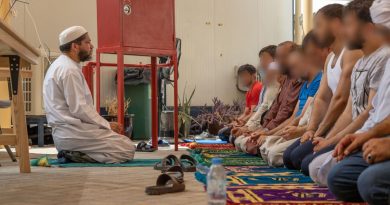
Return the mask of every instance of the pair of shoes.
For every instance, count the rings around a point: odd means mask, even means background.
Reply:
[[[163,139],[159,138],[158,141],[158,146],[161,147],[169,147],[170,146],[168,141],[167,141]],[[152,144],[152,140],[151,139],[148,143],[148,144]]]
[[[157,150],[153,148],[154,147],[150,145],[143,141],[142,141],[138,143],[136,147],[136,152],[153,152]]]
[[[57,160],[59,164],[63,164],[69,163],[73,162],[65,157],[65,152],[61,150],[61,151],[58,152],[57,156]]]
[[[181,192],[185,190],[184,178],[184,174],[181,166],[173,166],[166,170],[157,178],[156,185],[154,186],[150,186],[145,189],[146,194],[151,195],[160,195],[164,194],[171,193]]]
[[[155,164],[154,169],[157,170],[163,170],[161,171],[167,170],[172,167],[175,166],[180,166],[183,170],[185,172],[195,172],[197,163],[195,159],[192,157],[184,154],[180,156],[180,159],[178,158],[174,155],[169,155],[162,159],[162,161]]]

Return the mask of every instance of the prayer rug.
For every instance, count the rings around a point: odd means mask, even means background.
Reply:
[[[230,167],[225,167],[226,170],[231,172],[238,173],[259,173],[278,172],[288,172],[286,171],[300,173],[300,172],[294,170],[290,170],[286,168],[272,168],[268,166],[228,166]]]
[[[361,205],[365,203],[344,203],[337,201],[327,188],[321,188],[315,185],[310,178],[297,171],[280,168],[270,168],[261,158],[244,154],[233,150],[223,149],[214,149],[209,147],[204,149],[191,150],[192,155],[200,162],[210,167],[210,162],[213,157],[218,157],[222,158],[227,172],[227,204],[230,205],[331,205],[335,204],[346,205]],[[206,173],[195,172],[195,178],[204,185],[207,184],[206,179]]]
[[[272,171],[274,172],[254,173],[237,173],[230,175],[227,176],[227,182],[228,186],[248,185],[271,184],[311,184],[313,183],[310,177],[305,176],[300,173],[288,172],[278,172]]]
[[[49,166],[56,167],[66,168],[83,167],[153,167],[156,163],[161,161],[161,159],[135,159],[131,161],[125,163],[115,164],[93,163],[68,163],[62,164],[58,163],[57,159],[49,159],[44,163],[38,161],[42,161],[43,157],[38,159],[32,159],[29,163],[33,166],[38,166],[51,167]]]
[[[228,171],[227,174],[227,185],[230,186],[253,185],[262,185],[269,184],[271,185],[286,184],[313,185],[312,180],[308,177],[298,172],[291,171],[283,172],[273,170],[272,172],[254,173],[236,173]],[[194,174],[197,180],[205,185],[207,180],[206,179],[206,175],[198,172]]]
[[[265,161],[258,157],[250,155],[234,150],[220,150],[216,152],[210,149],[198,149],[195,151],[191,151],[192,155],[198,162],[208,166],[210,166],[212,158],[222,158],[223,160],[223,165],[226,166],[262,166],[267,165]]]
[[[262,166],[267,165],[266,162],[259,158],[237,158],[233,157],[235,158],[223,158],[223,165],[226,166]],[[210,164],[211,166],[211,158],[205,158],[199,163],[202,163],[209,166]]]
[[[187,145],[192,149],[205,149],[222,150],[235,150],[235,147],[231,144],[204,144],[190,143],[190,145]]]
[[[323,204],[321,205],[340,204],[344,204],[335,200],[334,196],[331,194],[327,188],[321,188],[314,185],[302,185],[297,184],[293,185],[273,185],[239,186],[229,186],[227,189],[227,204],[234,205],[253,205],[255,204],[260,205],[273,204],[271,205],[280,204],[293,204],[308,205],[312,204],[318,205]]]
[[[205,140],[196,140],[195,142],[199,144],[225,144],[229,143],[227,141],[217,140],[203,139]],[[190,143],[194,142],[194,140],[184,139],[183,141],[186,143]]]

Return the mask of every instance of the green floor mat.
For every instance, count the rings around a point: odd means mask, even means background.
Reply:
[[[153,167],[156,163],[161,161],[161,159],[135,159],[131,161],[125,163],[115,164],[93,163],[70,163],[62,164],[58,163],[57,159],[48,159],[44,157],[40,157],[42,158],[30,160],[30,162],[32,166],[44,166],[48,167],[52,166],[65,168],[80,167]],[[43,163],[44,165],[41,164],[42,160],[46,160],[46,163]]]

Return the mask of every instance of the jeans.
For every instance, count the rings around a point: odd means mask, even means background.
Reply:
[[[301,164],[303,159],[308,155],[313,152],[314,144],[313,146],[312,141],[308,141],[302,144],[301,144],[300,140],[298,140],[295,142],[290,146],[286,149],[283,155],[283,161],[285,166],[289,169],[301,170]]]
[[[222,141],[226,141],[229,142],[229,139],[232,128],[231,128],[227,126],[224,127],[218,131],[218,135],[219,137]]]
[[[388,161],[372,165],[366,163],[362,156],[362,151],[351,155],[343,160],[334,167],[333,167],[328,176],[328,185],[330,190],[336,197],[339,200],[350,202],[357,202],[364,201],[374,205],[385,205],[389,204],[390,186],[390,161]]]

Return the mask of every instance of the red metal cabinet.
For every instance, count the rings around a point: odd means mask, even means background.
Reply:
[[[110,48],[115,48],[122,47],[126,54],[151,56],[172,55],[175,48],[175,15],[174,0],[97,0],[98,30],[98,45],[99,49]]]
[[[164,68],[168,65],[157,65],[157,57],[162,56],[169,56],[171,60],[169,67],[174,66],[174,123],[175,150],[178,151],[178,70],[176,46],[174,4],[174,0],[97,0],[97,9],[98,47],[96,50],[96,65],[95,69],[96,73],[96,105],[98,112],[100,109],[100,72],[101,66],[116,66],[118,75],[117,80],[118,118],[118,122],[123,125],[124,121],[124,55],[151,56],[151,64],[146,67],[151,69],[151,87],[152,103],[151,107],[152,113],[152,144],[157,150],[158,134],[158,109],[157,76],[157,68]],[[113,65],[101,62],[101,54],[106,53],[117,54],[117,63]],[[140,67],[145,68],[146,65],[131,65],[131,67]],[[87,78],[93,75],[87,73]],[[86,68],[90,73],[92,69]],[[91,81],[88,85],[92,85]]]

